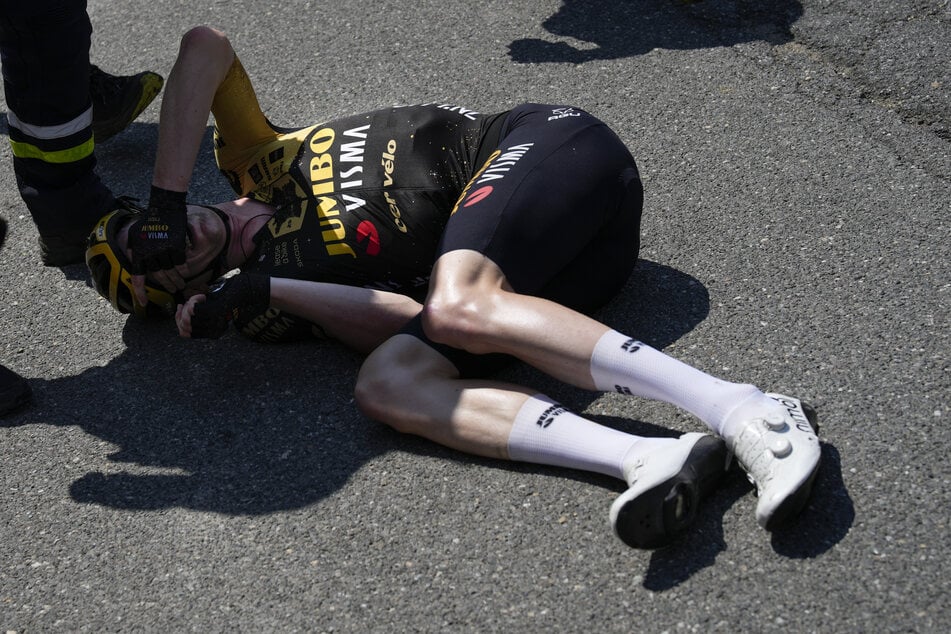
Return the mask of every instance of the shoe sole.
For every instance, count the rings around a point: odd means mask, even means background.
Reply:
[[[774,510],[769,519],[763,527],[768,531],[772,531],[780,527],[802,511],[811,495],[813,485],[821,463],[821,458],[811,472],[796,489]],[[816,411],[810,404],[800,401],[804,414],[817,437],[819,432],[818,416]]]
[[[704,436],[692,448],[679,472],[675,475],[628,499],[623,493],[611,506],[611,519],[617,535],[625,544],[634,548],[651,549],[666,545],[682,533],[695,521],[700,501],[712,491],[723,476],[727,453],[726,446],[720,439],[710,436]]]
[[[802,511],[811,495],[813,484],[818,472],[819,463],[817,462],[816,466],[809,475],[799,486],[795,491],[785,498],[783,502],[778,505],[771,515],[770,518],[763,527],[768,531],[772,531],[782,526],[792,518],[796,516]]]
[[[142,92],[138,101],[123,112],[109,120],[97,123],[94,121],[93,126],[96,144],[100,144],[107,141],[123,130],[135,120],[156,97],[164,84],[163,78],[155,73],[146,73],[140,80]]]

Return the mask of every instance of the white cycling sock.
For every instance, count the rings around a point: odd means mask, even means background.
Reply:
[[[753,385],[728,382],[709,375],[632,338],[615,331],[608,331],[597,343],[591,357],[591,375],[598,390],[613,391],[670,403],[695,415],[719,435],[729,415],[740,403],[761,392]]]
[[[517,414],[508,441],[509,456],[512,460],[577,469],[599,473],[628,481],[629,466],[636,460],[662,446],[677,440],[672,438],[645,438],[625,433],[582,418],[541,394],[528,398]]]

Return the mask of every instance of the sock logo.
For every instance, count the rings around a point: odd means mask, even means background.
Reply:
[[[536,422],[538,426],[544,429],[548,427],[558,416],[568,411],[567,408],[557,404],[553,404],[540,415]]]
[[[636,352],[640,349],[643,344],[635,339],[629,339],[621,345],[621,349],[627,352],[632,354]]]
[[[630,396],[632,395],[631,389],[628,387],[619,385],[615,385],[615,389],[618,393]]]

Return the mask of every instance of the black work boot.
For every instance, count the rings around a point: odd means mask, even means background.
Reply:
[[[90,94],[93,106],[93,130],[96,143],[103,143],[127,127],[152,101],[162,88],[164,81],[160,75],[150,71],[144,71],[132,76],[116,76],[107,73],[91,64],[90,81]]]

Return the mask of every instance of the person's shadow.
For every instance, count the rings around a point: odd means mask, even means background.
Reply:
[[[77,502],[126,509],[158,509],[178,507],[237,515],[256,515],[308,506],[339,489],[365,461],[390,449],[392,437],[385,428],[361,418],[353,405],[352,390],[360,358],[339,346],[318,342],[288,346],[257,346],[233,334],[215,342],[179,339],[171,322],[147,322],[129,318],[122,333],[126,349],[102,367],[92,367],[75,376],[49,380],[31,379],[36,404],[9,423],[75,426],[115,447],[108,452],[109,465],[80,477],[70,487],[70,496]]]
[[[509,56],[516,63],[534,63],[557,62],[580,63],[641,55],[658,48],[679,50],[718,47],[759,40],[781,45],[792,40],[791,27],[803,12],[801,2],[794,0],[565,0],[561,8],[541,24],[553,36],[568,38],[572,41],[550,41],[534,38],[518,39],[509,45]]]

